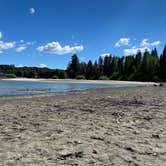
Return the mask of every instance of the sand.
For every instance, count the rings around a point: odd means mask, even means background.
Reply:
[[[25,81],[40,82],[53,82],[57,83],[55,82],[59,83],[57,82],[64,83],[86,83],[90,84],[88,83],[93,84],[93,83],[96,84],[132,84],[136,85],[134,84],[141,85],[155,85],[153,84],[159,85],[159,83],[151,82],[147,82],[131,81],[125,81],[109,80],[84,80],[68,79],[42,79],[26,78],[12,78],[8,79],[8,78],[6,79],[0,79],[3,80],[18,81]]]
[[[0,97],[0,165],[5,166],[67,166],[97,166],[101,165],[106,166],[166,166],[166,89],[152,86],[145,87],[141,87],[100,89],[83,91],[47,94],[26,96],[4,97]]]

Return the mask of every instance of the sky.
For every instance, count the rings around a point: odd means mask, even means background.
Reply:
[[[165,8],[166,4],[166,0],[84,0],[0,0],[0,64],[13,64],[16,66],[33,66],[65,69],[73,54],[77,54],[81,61],[96,60],[100,56],[104,56],[107,54],[122,56],[133,55],[140,49],[143,53],[145,49],[151,50],[156,47],[161,54],[163,48],[166,43],[166,12]]]

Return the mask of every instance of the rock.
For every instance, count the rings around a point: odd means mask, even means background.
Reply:
[[[77,151],[79,152],[75,152],[74,155],[76,157],[82,158],[83,156],[83,151]]]
[[[159,139],[160,139],[160,136],[157,134],[152,134],[152,138]]]
[[[65,150],[63,151],[59,154],[61,159],[64,159],[72,157],[81,158],[83,157],[83,151],[79,151],[73,152]]]
[[[92,152],[93,154],[97,154],[98,153],[94,148]]]
[[[94,135],[89,138],[102,141],[104,141],[104,138],[100,136],[99,136]]]
[[[125,149],[131,152],[135,152],[135,150],[131,147],[125,147]]]

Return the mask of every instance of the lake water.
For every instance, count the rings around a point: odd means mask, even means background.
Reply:
[[[135,85],[123,84],[111,84],[87,83],[75,83],[57,82],[43,82],[25,81],[16,81],[4,80],[0,80],[0,96],[13,95],[20,95],[37,94],[44,93],[57,92],[61,92],[78,90],[82,90],[99,88],[116,87],[124,87],[133,86]]]

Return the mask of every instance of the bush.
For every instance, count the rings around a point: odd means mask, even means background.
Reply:
[[[16,75],[14,74],[6,74],[5,76],[8,78],[16,78]]]
[[[99,80],[108,80],[110,79],[106,76],[101,76],[100,75]]]
[[[118,72],[114,72],[110,78],[112,80],[118,80],[120,76]]]
[[[51,78],[53,79],[57,79],[60,78],[56,75],[55,75]]]
[[[83,75],[78,75],[77,74],[76,79],[81,80],[81,79],[85,79],[85,76]]]

